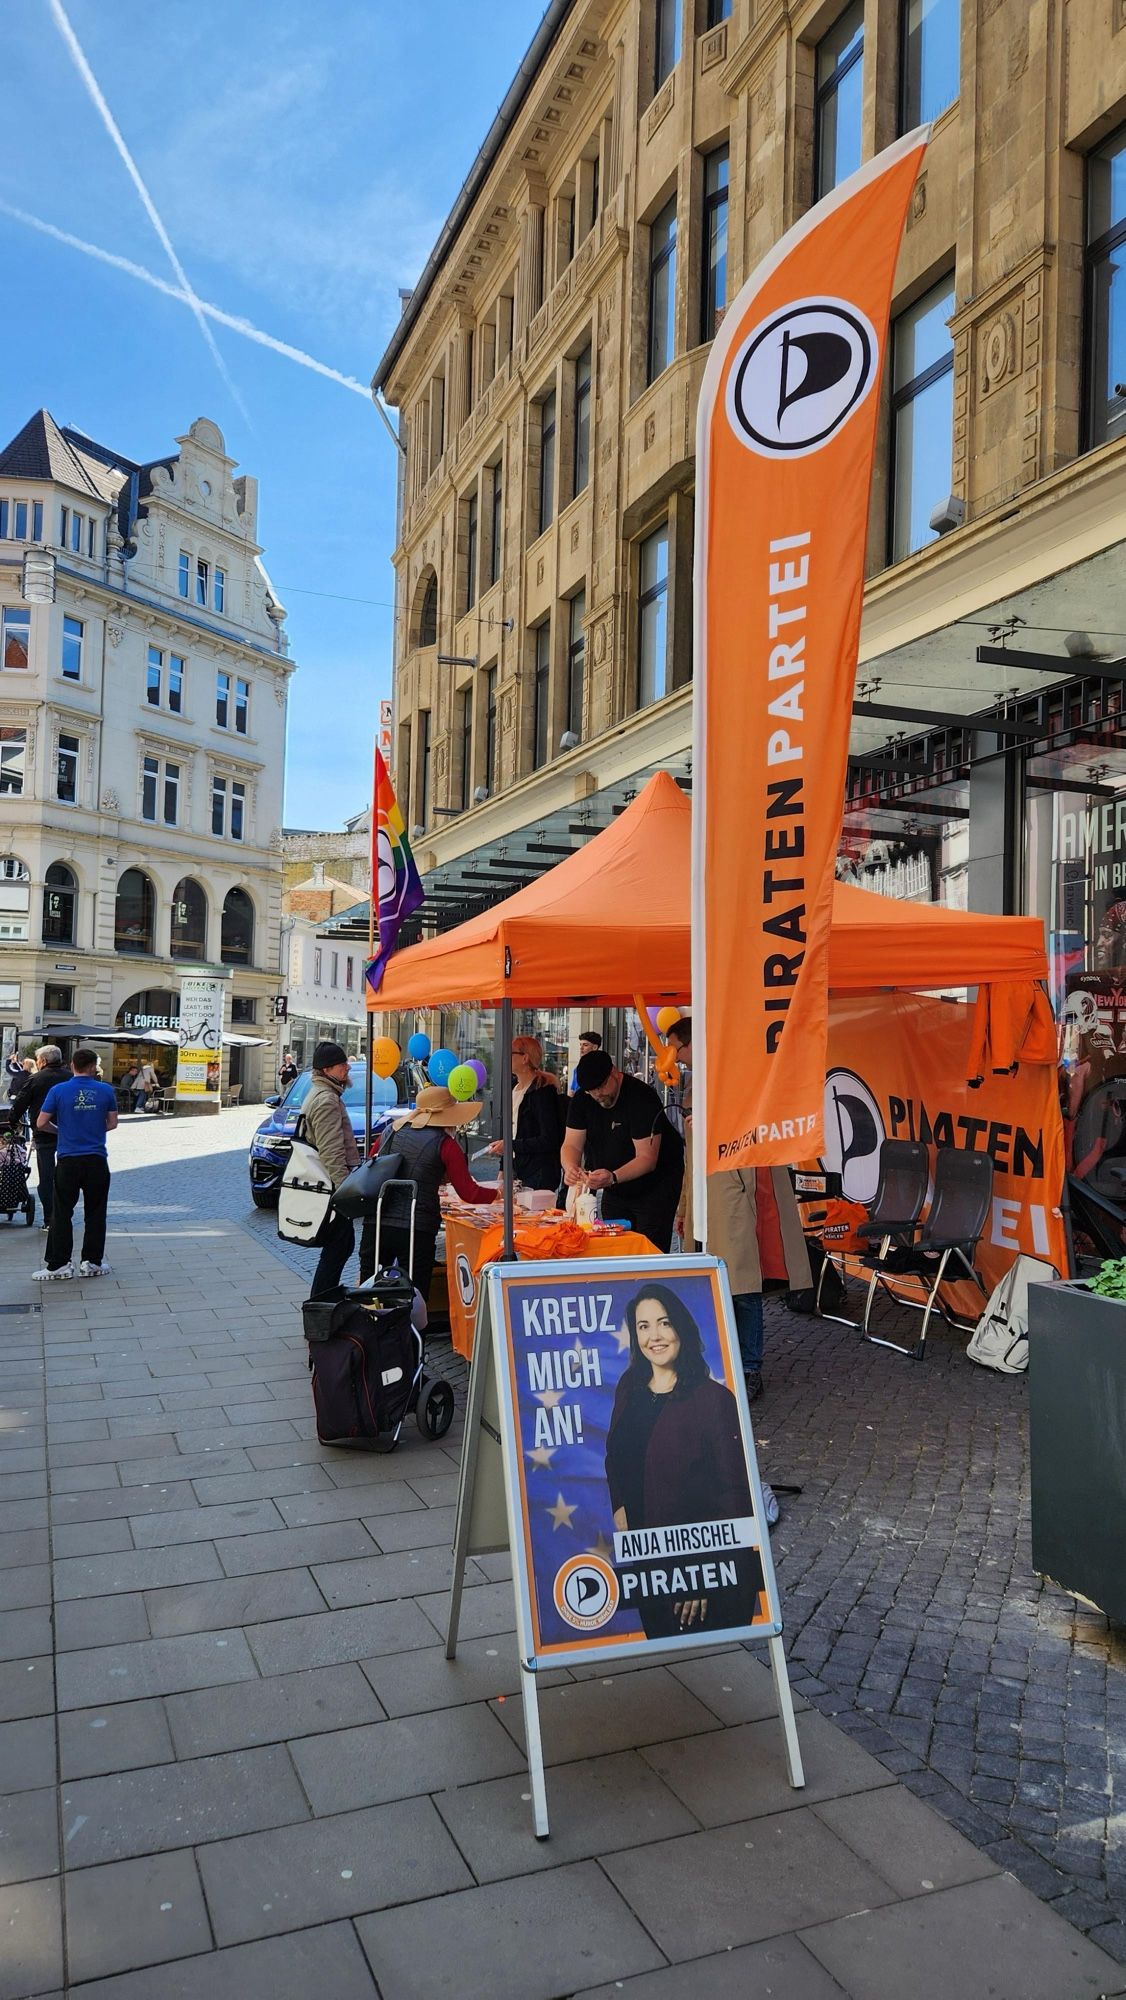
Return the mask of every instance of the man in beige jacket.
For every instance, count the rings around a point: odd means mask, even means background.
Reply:
[[[359,1162],[359,1149],[343,1099],[350,1077],[350,1063],[346,1052],[339,1044],[319,1042],[312,1057],[312,1081],[302,1109],[307,1136],[335,1190]],[[352,1219],[331,1212],[319,1238],[321,1252],[309,1295],[316,1299],[336,1289],[356,1245]]]

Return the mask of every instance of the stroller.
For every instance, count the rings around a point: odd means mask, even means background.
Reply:
[[[422,1435],[436,1441],[447,1433],[454,1415],[454,1394],[449,1382],[425,1374],[425,1341],[413,1323],[414,1289],[411,1277],[394,1267],[385,1272],[379,1268],[379,1241],[383,1194],[390,1188],[410,1188],[410,1262],[413,1269],[414,1229],[417,1190],[413,1181],[387,1180],[373,1201],[376,1225],[376,1276],[359,1288],[337,1287],[331,1295],[306,1301],[302,1308],[304,1336],[308,1346],[318,1440],[325,1445],[388,1453],[396,1447],[406,1418],[413,1412]]]
[[[26,1138],[13,1132],[0,1136],[0,1213],[6,1214],[8,1222],[13,1221],[17,1211],[22,1211],[26,1226],[33,1225],[36,1209],[36,1200],[28,1185],[30,1170]]]

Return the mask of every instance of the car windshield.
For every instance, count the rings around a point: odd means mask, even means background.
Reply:
[[[343,1094],[343,1103],[349,1109],[364,1110],[366,1066],[361,1062],[351,1064],[349,1082]],[[299,1110],[307,1096],[312,1080],[312,1070],[306,1069],[299,1074],[284,1099],[284,1109],[288,1112]],[[385,1101],[396,1102],[394,1097],[386,1098],[386,1087],[379,1078],[375,1080],[374,1101],[377,1105]]]

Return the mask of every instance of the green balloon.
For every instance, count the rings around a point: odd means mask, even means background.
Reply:
[[[454,1099],[460,1102],[467,1102],[474,1097],[479,1087],[475,1073],[468,1063],[461,1063],[452,1070],[447,1080],[447,1086]]]

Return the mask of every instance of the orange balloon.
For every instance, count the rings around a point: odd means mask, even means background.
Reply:
[[[372,1060],[374,1072],[379,1077],[385,1079],[390,1078],[399,1066],[401,1061],[401,1052],[397,1043],[389,1037],[377,1037],[374,1043]]]

